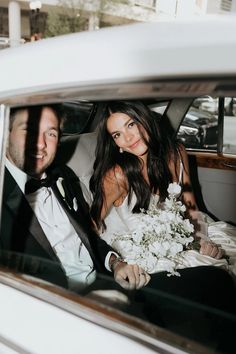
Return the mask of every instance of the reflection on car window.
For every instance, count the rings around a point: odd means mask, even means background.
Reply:
[[[5,267],[16,272],[27,274],[38,279],[40,279],[62,287],[67,287],[67,281],[63,270],[59,263],[44,258],[33,256],[26,254],[4,250],[0,250],[0,265]]]
[[[235,328],[235,316],[225,312],[188,300],[183,297],[176,296],[166,291],[160,291],[146,286],[140,290],[139,302],[130,307],[130,301],[133,296],[132,292],[122,292],[117,288],[117,284],[112,277],[102,274],[97,274],[97,282],[99,282],[101,290],[95,290],[99,287],[96,282],[96,286],[90,285],[81,291],[75,292],[71,289],[75,294],[82,296],[95,301],[103,307],[108,306],[110,310],[114,309],[143,320],[167,329],[174,333],[212,348],[216,348],[221,347],[223,354],[225,348],[234,337],[233,328]],[[67,289],[67,285],[63,280],[63,272],[59,263],[38,257],[12,252],[4,251],[0,251],[0,265],[9,270],[30,275],[36,278],[39,284],[43,284],[40,279],[60,286]],[[149,303],[153,303],[158,311],[152,316],[149,315],[147,321],[147,308]],[[179,318],[184,319],[181,323],[177,319]],[[202,332],[194,329],[202,328]],[[55,305],[57,302],[57,296],[55,296]],[[176,326],[174,318],[178,324]],[[173,323],[169,326],[168,322]],[[102,288],[105,283],[106,287]]]
[[[90,119],[92,113],[94,109],[94,104],[92,103],[87,102],[71,101],[72,102],[67,102],[63,103],[63,109],[65,113],[65,122],[63,128],[63,135],[79,134],[83,132],[87,125]]]
[[[177,137],[180,142],[184,144],[186,148],[206,150],[217,150],[218,119],[218,99],[214,99],[208,96],[206,97],[201,97],[194,100],[192,105],[186,115],[179,129]]]
[[[219,98],[215,98],[208,96],[204,96],[195,99],[192,105],[186,115],[179,129],[177,136],[180,142],[184,144],[186,148],[215,151],[217,150],[218,121],[219,109]],[[223,153],[230,154],[236,154],[236,142],[235,138],[236,132],[236,97],[224,97],[224,118],[223,141]]]

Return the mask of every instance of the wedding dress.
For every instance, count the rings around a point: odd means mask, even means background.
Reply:
[[[197,212],[197,217],[201,226],[201,231],[198,236],[212,241],[221,247],[226,253],[228,259],[224,258],[218,260],[209,256],[203,255],[196,250],[190,250],[182,251],[177,264],[176,269],[179,269],[204,265],[211,265],[223,267],[223,268],[228,270],[236,276],[236,227],[221,221],[216,222],[206,214],[201,212]],[[135,231],[140,222],[140,214],[131,212],[136,202],[136,197],[133,193],[130,204],[128,204],[128,195],[126,197],[121,205],[117,207],[113,207],[105,219],[106,229],[101,235],[102,238],[113,247],[114,235],[123,235]],[[158,201],[159,197],[156,195],[152,195],[150,205],[153,203],[158,206]],[[153,272],[165,270],[161,266],[155,269]],[[182,169],[180,172],[179,185],[182,177]]]

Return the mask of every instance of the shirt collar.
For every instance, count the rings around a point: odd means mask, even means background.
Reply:
[[[16,166],[7,158],[5,163],[6,167],[12,176],[15,180],[22,192],[25,193],[25,185],[28,180],[32,178],[32,177],[28,175],[23,171]],[[46,173],[44,173],[41,178],[46,178]]]

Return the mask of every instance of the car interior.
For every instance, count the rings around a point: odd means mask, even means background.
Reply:
[[[235,161],[233,153],[234,153],[235,145],[234,141],[227,145],[223,145],[223,126],[219,125],[218,111],[213,115],[206,111],[199,111],[198,128],[197,130],[197,118],[194,116],[190,126],[188,114],[195,108],[194,104],[200,98],[179,98],[165,99],[147,100],[143,100],[153,111],[163,115],[157,116],[164,131],[167,129],[173,134],[173,139],[177,135],[177,139],[184,144],[188,152],[191,178],[199,209],[206,212],[215,220],[223,220],[236,225],[236,210],[235,199],[231,196],[236,195]],[[91,176],[93,167],[94,156],[96,145],[96,127],[99,121],[99,117],[104,106],[103,102],[86,102],[75,101],[64,103],[65,109],[66,120],[57,156],[60,161],[62,161],[70,166],[80,178],[89,194],[89,180]],[[224,153],[223,148],[232,151],[231,154]],[[221,205],[220,200],[224,200],[224,209]],[[222,151],[218,151],[221,145]]]

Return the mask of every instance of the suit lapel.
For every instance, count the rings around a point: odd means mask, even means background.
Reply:
[[[58,261],[57,257],[52,248],[39,223],[36,217],[28,203],[24,195],[11,175],[6,168],[5,175],[4,195],[3,200],[5,204],[11,211],[14,221],[17,217],[17,222],[22,225],[22,228],[27,231],[25,237],[27,237],[28,232],[36,239],[39,244],[49,255],[53,259]],[[13,235],[15,238],[15,244],[19,245],[18,249],[21,249],[22,245],[24,245],[24,240],[17,235]]]
[[[85,229],[82,225],[83,223],[84,217],[83,213],[80,212],[81,205],[78,205],[79,209],[76,212],[72,209],[71,209],[64,198],[62,198],[61,194],[58,189],[56,185],[53,185],[53,190],[56,196],[63,208],[67,215],[77,234],[80,239],[87,249],[95,265],[97,265],[97,261],[92,248],[89,240],[89,236]],[[80,219],[80,222],[78,222],[78,219]]]

